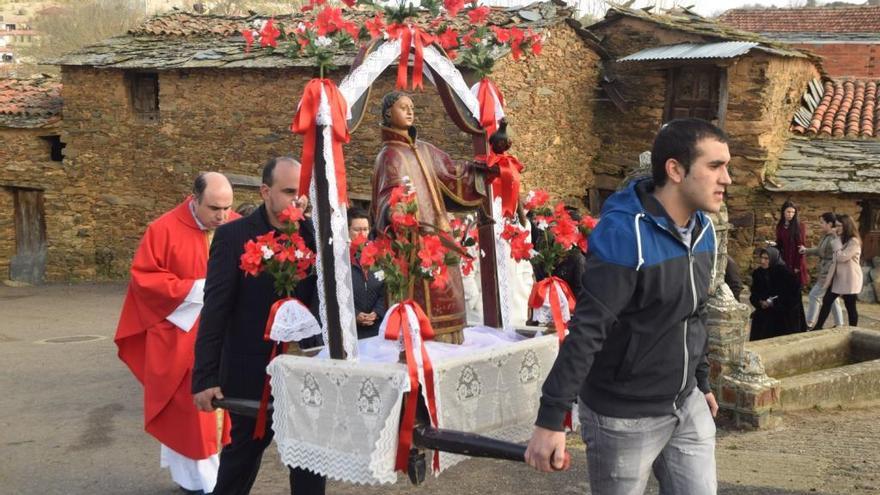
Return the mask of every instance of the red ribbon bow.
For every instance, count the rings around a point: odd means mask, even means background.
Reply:
[[[501,154],[490,153],[486,162],[488,167],[499,167],[499,175],[490,182],[493,188],[494,195],[501,198],[502,202],[502,211],[504,216],[512,217],[516,209],[520,191],[520,173],[523,169],[523,165],[516,157],[505,152]]]
[[[399,24],[393,24],[388,27],[387,32],[391,39],[401,39],[401,50],[399,58],[396,84],[396,88],[405,90],[407,87],[407,72],[410,48],[413,47],[415,52],[412,79],[412,89],[423,89],[423,71],[424,57],[423,52],[424,46],[429,46],[435,42],[436,37],[427,33],[419,27]]]
[[[495,111],[495,99],[492,92],[496,95],[502,107],[504,106],[504,101],[503,96],[494,83],[488,78],[483,78],[479,84],[477,96],[480,110],[480,123],[487,133],[487,138],[491,136],[497,129],[497,121]]]
[[[412,445],[414,425],[419,393],[418,367],[415,358],[415,351],[407,314],[406,307],[412,308],[417,318],[419,326],[419,333],[422,339],[420,349],[424,373],[429,414],[432,425],[437,426],[437,415],[433,373],[433,367],[425,346],[424,341],[434,339],[434,333],[429,319],[420,306],[411,298],[400,303],[389,313],[384,336],[386,340],[398,340],[402,334],[406,361],[410,383],[410,389],[405,404],[402,422],[400,428],[395,470],[406,471],[409,452]],[[435,452],[433,467],[435,471],[439,470],[439,454]]]
[[[308,194],[310,187],[313,170],[315,153],[315,138],[317,130],[316,120],[320,104],[322,87],[328,99],[331,112],[331,123],[332,149],[334,161],[337,191],[340,204],[347,205],[347,186],[342,144],[350,142],[350,136],[346,121],[347,103],[332,80],[314,78],[306,85],[298,108],[291,125],[291,132],[304,135],[304,139],[301,160],[301,169],[299,189],[300,194]]]
[[[555,276],[550,276],[534,284],[529,300],[529,306],[534,309],[540,308],[544,303],[547,296],[549,300],[554,323],[560,343],[564,340],[567,323],[563,320],[561,304],[558,292],[554,286],[557,285],[561,288],[568,304],[569,312],[573,312],[575,305],[575,298],[570,288],[566,282],[560,278]]]
[[[268,372],[265,377],[263,390],[261,398],[253,435],[253,439],[262,439],[265,433],[267,422],[267,411],[271,388]],[[271,306],[268,318],[266,324],[263,337],[265,341],[269,341],[272,327],[278,310],[286,301],[293,301],[305,307],[299,300],[291,297],[287,297],[277,301]],[[278,354],[279,348],[281,354],[286,354],[288,345],[286,342],[277,342],[273,345],[269,360],[270,363]]]

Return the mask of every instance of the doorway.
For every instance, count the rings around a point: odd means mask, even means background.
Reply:
[[[16,240],[16,253],[10,261],[10,280],[34,284],[42,283],[45,277],[45,272],[47,245],[43,195],[43,191],[34,189],[18,188],[10,188],[13,195],[15,232]]]

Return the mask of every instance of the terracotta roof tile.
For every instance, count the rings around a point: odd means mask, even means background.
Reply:
[[[56,78],[39,75],[26,79],[0,79],[0,126],[11,127],[40,127],[54,123],[60,120],[62,107],[61,90],[61,84]]]
[[[840,138],[880,138],[880,87],[880,81],[841,79],[839,80],[827,80],[820,84],[814,81],[804,95],[803,106],[797,111],[790,129],[796,134]]]
[[[819,33],[880,33],[880,6],[855,6],[853,7],[831,7],[780,9],[775,8],[761,9],[736,9],[728,10],[719,17],[720,22],[744,30],[759,33],[780,33],[784,32]]]

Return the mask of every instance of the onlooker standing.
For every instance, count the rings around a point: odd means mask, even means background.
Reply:
[[[836,231],[836,216],[830,212],[824,212],[820,218],[820,226],[823,236],[817,247],[801,249],[803,254],[819,257],[818,272],[815,283],[809,293],[809,303],[806,318],[808,327],[812,328],[816,325],[817,316],[823,296],[826,292],[825,283],[833,261],[833,254],[841,249],[842,245]],[[832,307],[836,326],[843,326],[843,315],[839,300],[835,300]]]
[[[787,201],[782,205],[780,218],[776,230],[776,248],[780,251],[782,259],[787,267],[797,276],[802,287],[808,284],[809,276],[806,266],[805,258],[801,251],[805,244],[806,232],[805,225],[800,225],[797,209],[793,202]]]
[[[837,217],[840,226],[838,231],[842,245],[842,249],[833,255],[833,260],[825,283],[826,291],[815,329],[821,329],[831,309],[831,305],[838,296],[842,297],[847,311],[849,325],[854,326],[858,324],[858,317],[856,305],[856,299],[862,288],[863,275],[860,264],[861,242],[855,223],[850,216],[844,214]]]
[[[374,273],[361,267],[360,263],[356,256],[352,257],[352,281],[354,301],[356,313],[356,324],[359,339],[376,336],[385,313],[385,289],[384,282],[378,279]],[[367,212],[359,208],[353,208],[348,211],[349,236],[352,242],[366,241],[371,228],[369,216]]]
[[[771,246],[758,251],[759,267],[753,271],[750,301],[755,308],[752,316],[750,340],[759,340],[804,331],[806,327],[799,283],[796,276],[787,268],[781,259],[779,251]]]

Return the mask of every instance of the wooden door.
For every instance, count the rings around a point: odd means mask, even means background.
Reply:
[[[863,264],[871,264],[871,260],[876,256],[880,256],[880,200],[867,200],[862,203],[862,211],[860,217],[860,234],[862,238],[863,246],[861,259]]]
[[[46,229],[44,213],[43,192],[39,190],[16,188],[12,188],[14,200],[16,247],[16,253],[11,260],[10,267],[10,279],[34,284],[43,282],[44,277],[47,245],[46,240]]]
[[[665,115],[665,121],[680,118],[700,118],[711,122],[719,120],[719,101],[720,87],[722,80],[722,69],[712,66],[686,66],[670,70],[668,75],[667,100]]]

